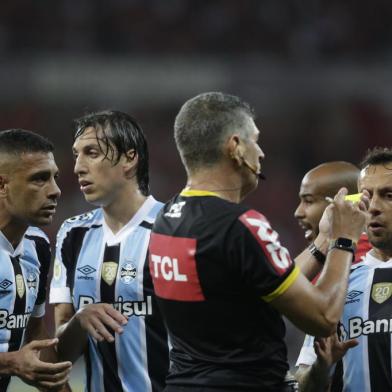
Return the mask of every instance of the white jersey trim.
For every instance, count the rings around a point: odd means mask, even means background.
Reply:
[[[104,242],[109,246],[115,245],[120,242],[130,234],[134,230],[138,227],[143,220],[149,220],[148,215],[152,208],[156,205],[157,201],[150,194],[128,223],[121,228],[116,234],[113,233],[103,218],[102,222],[102,226],[104,234]]]
[[[310,366],[316,361],[317,357],[312,344],[311,346],[306,345],[308,346],[303,346],[300,351],[300,353],[295,366],[297,367],[301,365],[306,365]],[[314,342],[314,337],[307,335],[306,340],[306,344],[311,344],[309,343]]]
[[[50,289],[49,302],[50,304],[63,303],[72,303],[72,300],[70,291],[69,287],[53,287]]]

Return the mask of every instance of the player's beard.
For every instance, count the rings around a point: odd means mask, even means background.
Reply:
[[[381,250],[388,254],[392,254],[392,232],[389,232],[385,235],[380,237],[376,236],[372,235],[374,234],[368,233],[369,241],[372,245],[374,247]]]

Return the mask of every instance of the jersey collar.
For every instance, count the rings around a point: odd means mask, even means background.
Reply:
[[[19,243],[17,247],[14,249],[12,245],[5,236],[1,230],[0,231],[0,248],[10,254],[10,256],[15,257],[20,256],[23,252],[24,247],[23,246],[23,241],[24,237],[22,237],[22,239]]]
[[[201,190],[189,189],[185,188],[180,194],[180,196],[186,197],[205,196],[211,196],[220,197],[217,193],[209,191]]]
[[[114,234],[106,223],[103,216],[102,225],[104,236],[105,241],[109,246],[117,244],[132,231],[136,229],[140,224],[144,220],[148,220],[147,217],[149,213],[154,206],[157,202],[154,197],[150,195],[146,199],[142,205],[136,213],[127,224],[123,227],[115,234]]]
[[[359,264],[366,265],[371,267],[384,268],[391,268],[392,262],[392,258],[386,261],[379,260],[379,259],[374,256],[372,250],[370,250],[366,255],[363,261],[363,263],[359,263]]]

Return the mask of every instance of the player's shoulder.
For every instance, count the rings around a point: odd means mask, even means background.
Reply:
[[[64,221],[63,225],[67,226],[68,227],[86,227],[90,226],[94,224],[101,224],[103,215],[102,210],[101,208],[98,208],[69,218]]]
[[[64,235],[68,232],[74,229],[80,228],[84,228],[88,230],[89,228],[102,225],[103,214],[102,209],[98,208],[69,218],[64,221],[60,228],[58,232],[58,237]]]
[[[155,199],[154,197],[150,195],[147,200],[146,202],[147,206],[147,209],[146,220],[151,221],[152,224],[164,206],[164,203]]]
[[[41,229],[37,227],[31,226],[26,230],[25,235],[25,239],[30,240],[36,239],[40,239],[44,241],[48,243],[49,245],[50,241],[46,233]]]
[[[70,236],[77,235],[82,231],[83,232],[102,227],[103,217],[103,213],[101,207],[84,213],[79,215],[74,216],[65,220],[58,231],[57,236],[57,245],[60,245],[66,238]]]

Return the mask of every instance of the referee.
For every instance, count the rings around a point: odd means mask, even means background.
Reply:
[[[175,141],[188,176],[186,188],[165,205],[154,224],[150,245],[150,269],[158,302],[168,328],[172,345],[170,369],[165,392],[285,391],[284,378],[288,368],[286,347],[283,340],[285,331],[281,313],[306,332],[327,337],[334,329],[341,313],[346,292],[347,280],[354,249],[353,243],[360,237],[365,218],[362,210],[343,200],[347,190],[342,188],[326,211],[313,253],[327,253],[324,271],[316,287],[311,285],[279,241],[276,233],[262,214],[241,204],[245,196],[256,188],[260,175],[260,162],[265,156],[258,143],[259,134],[251,108],[237,97],[216,92],[198,95],[184,104],[175,120]],[[308,249],[296,259],[301,263],[314,257]],[[359,205],[365,209],[366,195]]]

